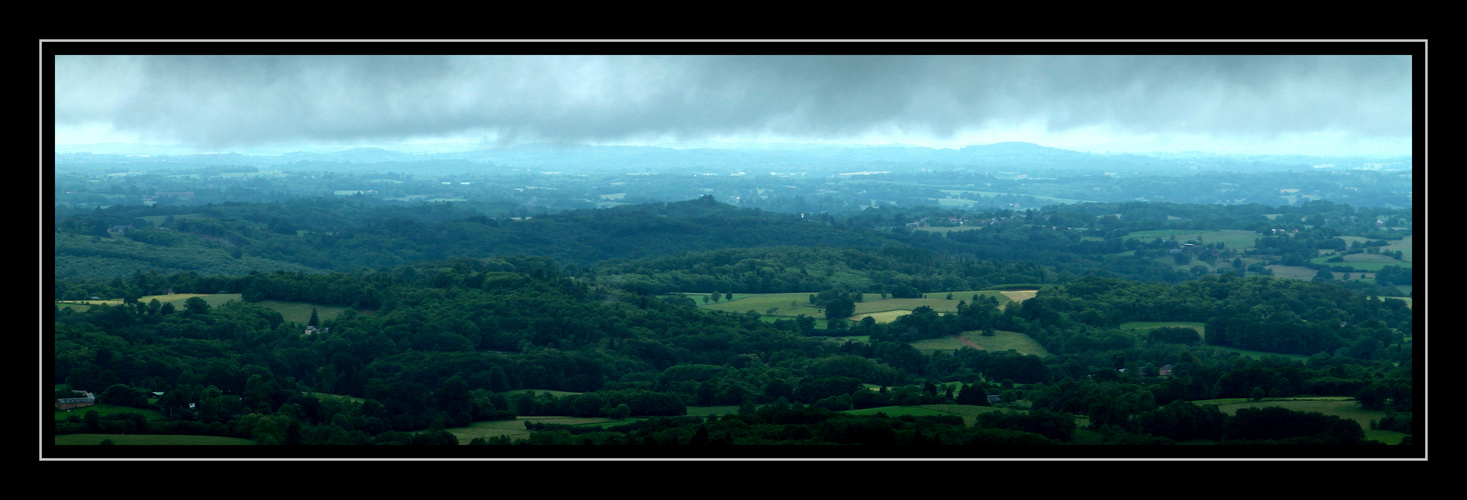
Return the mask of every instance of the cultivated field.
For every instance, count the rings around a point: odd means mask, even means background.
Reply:
[[[349,308],[340,306],[318,305],[302,302],[293,302],[273,300],[265,300],[257,303],[280,313],[285,321],[306,324],[309,320],[312,307],[316,307],[318,319],[323,320],[333,319]],[[172,294],[140,297],[139,302],[146,304],[155,299],[163,303],[172,303],[176,309],[182,309],[186,300],[192,297],[201,297],[212,307],[219,307],[231,301],[242,301],[241,294]],[[79,311],[86,311],[91,305],[102,304],[114,306],[123,304],[122,299],[110,299],[106,300],[62,301],[55,302],[58,307],[70,308]]]
[[[476,438],[488,439],[493,437],[506,436],[513,440],[527,439],[533,433],[525,427],[525,422],[533,422],[578,425],[612,422],[612,419],[602,418],[583,418],[564,416],[521,416],[513,420],[505,420],[474,422],[471,426],[445,429],[457,438],[460,445],[466,445]]]
[[[262,300],[258,304],[280,313],[285,321],[298,323],[303,325],[308,323],[312,308],[316,308],[318,319],[324,321],[334,319],[350,307],[318,305],[302,302],[292,302],[272,300]]]
[[[853,321],[862,321],[867,317],[872,317],[877,323],[885,323],[895,321],[898,317],[910,314],[912,310],[899,309],[895,310],[871,313],[858,314],[849,318]]]
[[[1237,249],[1254,248],[1256,239],[1262,237],[1258,232],[1247,230],[1191,231],[1187,230],[1153,230],[1135,232],[1125,235],[1124,239],[1135,238],[1145,241],[1149,241],[1159,237],[1166,241],[1173,237],[1179,242],[1196,241],[1206,244],[1221,242],[1226,248]]]
[[[152,295],[139,298],[139,302],[146,304],[156,299],[163,303],[172,303],[177,308],[182,308],[186,300],[192,297],[199,297],[203,299],[212,307],[220,306],[232,300],[237,301],[242,300],[240,294],[170,294],[166,295]],[[113,299],[69,301],[56,301],[56,306],[70,308],[79,311],[86,311],[90,305],[104,305],[115,306],[123,304],[123,300],[119,298]]]
[[[1205,324],[1200,322],[1127,322],[1119,325],[1119,328],[1123,330],[1133,330],[1137,331],[1143,336],[1150,330],[1163,327],[1175,327],[1190,328],[1196,330],[1201,338],[1205,338]]]
[[[924,355],[930,355],[934,352],[941,351],[950,353],[965,347],[970,347],[959,339],[949,336],[938,338],[915,341],[908,344],[920,351]]]
[[[904,406],[889,406],[847,411],[843,413],[859,415],[874,415],[878,413],[883,413],[890,417],[897,417],[905,415],[920,416],[949,415],[957,415],[963,417],[965,424],[971,426],[975,424],[977,415],[997,411],[1017,411],[1022,412],[1026,410],[1003,409],[989,406],[957,405],[938,404],[936,405]]]
[[[1051,356],[1046,348],[1024,333],[1000,330],[996,330],[995,335],[990,337],[984,336],[979,331],[965,332],[962,337],[979,346],[984,350],[999,352],[1007,351],[1012,349],[1022,355],[1035,355],[1043,358]]]
[[[957,311],[958,302],[972,302],[974,294],[982,298],[995,297],[1001,305],[1033,297],[1036,292],[1031,290],[1003,291],[968,291],[934,292],[925,294],[927,298],[881,298],[880,294],[862,294],[863,301],[855,303],[854,315],[846,319],[858,321],[869,315],[879,322],[892,321],[918,307],[927,306],[940,313]],[[701,308],[738,313],[753,311],[758,314],[766,321],[794,318],[801,314],[816,318],[818,328],[825,328],[824,309],[809,304],[810,293],[736,294],[732,300],[723,299],[718,302],[702,302],[707,293],[682,293],[687,297],[693,299]],[[946,298],[949,293],[954,297],[950,300]]]

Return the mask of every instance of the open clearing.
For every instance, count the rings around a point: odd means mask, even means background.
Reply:
[[[1168,240],[1174,237],[1177,242],[1196,241],[1206,244],[1222,242],[1226,248],[1237,249],[1254,248],[1257,238],[1262,237],[1259,233],[1249,230],[1229,230],[1207,231],[1177,230],[1149,230],[1130,233],[1123,238],[1127,239],[1134,238],[1144,241],[1149,241],[1159,237],[1164,240]]]
[[[1388,414],[1384,410],[1364,410],[1354,398],[1338,397],[1313,398],[1265,399],[1261,401],[1251,401],[1222,400],[1221,404],[1205,401],[1197,401],[1193,404],[1217,404],[1219,410],[1230,416],[1235,415],[1239,409],[1247,408],[1279,407],[1302,412],[1317,412],[1356,421],[1367,434],[1367,439],[1374,439],[1392,445],[1399,444],[1406,434],[1394,431],[1370,430],[1369,421],[1374,420],[1379,421]]]
[[[483,438],[487,439],[502,436],[507,436],[512,440],[527,439],[532,432],[525,427],[525,422],[533,422],[577,425],[610,422],[614,420],[605,418],[583,418],[564,416],[521,416],[516,419],[474,422],[471,426],[445,429],[457,438],[460,445],[466,445],[476,438]]]
[[[1143,335],[1150,330],[1163,327],[1173,327],[1190,328],[1196,330],[1201,338],[1205,338],[1205,324],[1201,322],[1182,322],[1128,322],[1120,324],[1119,328],[1123,330],[1132,330],[1139,331]]]
[[[888,311],[862,314],[855,315],[848,319],[858,322],[863,321],[867,316],[872,318],[879,323],[886,323],[894,321],[899,317],[910,314],[912,310],[894,310]]]
[[[863,294],[861,302],[855,303],[854,315],[847,318],[856,322],[869,315],[879,322],[890,322],[918,307],[927,306],[940,313],[957,311],[959,302],[972,302],[975,294],[981,298],[994,297],[1002,307],[1006,304],[1032,298],[1036,292],[1032,290],[1003,291],[985,290],[967,290],[948,292],[933,292],[925,294],[927,298],[881,298],[880,294]],[[810,293],[794,293],[752,294],[735,294],[733,299],[704,303],[703,298],[710,295],[706,293],[685,293],[679,294],[694,300],[700,308],[739,313],[753,311],[767,321],[795,318],[801,314],[816,318],[822,329],[824,324],[824,308],[809,305]],[[946,299],[949,294],[954,298]]]
[[[312,308],[316,309],[319,320],[329,320],[334,319],[350,307],[318,305],[302,302],[292,302],[272,300],[262,300],[258,304],[281,313],[284,321],[305,324],[309,321]]]
[[[999,352],[1013,350],[1023,355],[1035,355],[1042,358],[1049,357],[1050,353],[1038,342],[1031,337],[1023,333],[1010,331],[996,330],[994,336],[983,336],[979,331],[964,332],[963,337],[969,341],[980,346],[985,350]]]

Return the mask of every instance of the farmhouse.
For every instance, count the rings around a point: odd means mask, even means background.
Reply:
[[[95,398],[93,394],[89,392],[84,392],[85,396],[76,398],[60,398],[56,399],[55,406],[56,410],[69,410],[75,408],[90,406],[95,404]]]

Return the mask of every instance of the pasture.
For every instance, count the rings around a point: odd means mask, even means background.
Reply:
[[[1318,271],[1316,270],[1301,266],[1270,265],[1265,267],[1274,272],[1274,276],[1282,278],[1305,280],[1311,280],[1317,275]]]
[[[1049,358],[1050,354],[1044,346],[1026,334],[1012,331],[996,330],[994,336],[983,336],[980,331],[964,332],[963,338],[979,346],[984,350],[999,352],[1013,350],[1022,355],[1035,355],[1041,358]]]
[[[969,226],[939,227],[919,227],[915,229],[918,231],[931,232],[943,234],[945,235],[950,232],[957,231],[975,230],[982,229],[982,226],[976,225]]]
[[[911,342],[909,344],[923,354],[929,356],[934,352],[941,351],[950,353],[965,347],[970,347],[958,338],[950,336],[945,336],[934,339],[928,339]]]
[[[1136,238],[1146,242],[1159,237],[1165,240],[1173,238],[1178,242],[1195,241],[1205,244],[1222,242],[1226,248],[1237,249],[1254,248],[1256,239],[1261,237],[1257,232],[1249,230],[1228,230],[1206,231],[1184,230],[1151,230],[1129,233],[1124,239]]]
[[[938,312],[956,312],[958,302],[971,302],[974,295],[997,298],[1000,306],[1033,297],[1036,291],[1030,290],[997,291],[993,290],[969,290],[948,292],[933,292],[925,294],[927,298],[881,298],[880,294],[862,294],[863,301],[855,303],[854,315],[846,319],[858,322],[868,315],[880,322],[892,321],[918,307],[927,306]],[[817,319],[817,328],[825,328],[824,309],[809,304],[810,293],[734,294],[733,300],[726,300],[703,302],[703,298],[711,295],[706,293],[681,293],[694,300],[700,308],[737,313],[752,311],[760,315],[764,321],[772,322],[781,319],[791,319],[803,314]],[[950,300],[946,298],[949,293],[954,297]]]
[[[1136,331],[1143,336],[1150,330],[1163,327],[1169,327],[1190,328],[1196,330],[1201,338],[1205,338],[1205,324],[1201,322],[1127,322],[1119,325],[1119,329]]]
[[[297,323],[304,325],[308,323],[313,306],[317,310],[318,319],[323,321],[334,319],[347,310],[349,307],[318,305],[302,302],[293,302],[273,300],[264,300],[256,303],[280,313],[285,321]]]
[[[254,441],[248,439],[214,436],[192,435],[151,435],[129,434],[67,434],[54,436],[54,445],[99,445],[104,440],[111,440],[114,445],[206,445],[210,446],[221,445],[255,445]]]
[[[1329,266],[1351,266],[1358,272],[1362,271],[1377,272],[1386,266],[1396,266],[1408,269],[1412,269],[1412,262],[1400,260],[1385,255],[1377,254],[1362,253],[1342,256],[1343,262],[1330,262],[1331,256],[1325,256],[1319,257],[1309,260],[1313,263]]]
[[[977,416],[984,413],[999,411],[1026,411],[1005,409],[989,406],[984,406],[948,404],[936,404],[934,405],[904,406],[889,406],[846,411],[842,413],[858,415],[874,415],[882,413],[890,417],[897,417],[905,415],[920,416],[955,415],[961,416],[967,426],[975,425]]]
[[[871,317],[875,321],[879,323],[885,323],[894,321],[899,317],[910,314],[912,310],[898,309],[896,310],[886,311],[870,313],[858,314],[849,318],[853,321],[859,322],[864,320],[867,317]]]
[[[1239,409],[1248,408],[1279,407],[1302,412],[1316,412],[1355,421],[1366,433],[1366,438],[1380,441],[1389,445],[1398,445],[1407,434],[1395,431],[1371,430],[1369,424],[1371,420],[1379,421],[1388,414],[1383,410],[1364,410],[1357,401],[1348,397],[1315,397],[1313,398],[1287,398],[1275,399],[1267,398],[1261,401],[1233,400],[1218,400],[1196,401],[1192,404],[1216,404],[1221,411],[1230,416],[1235,415]]]
[[[460,445],[466,445],[476,438],[482,438],[487,439],[496,437],[505,436],[512,440],[528,439],[532,432],[526,428],[525,423],[530,422],[576,425],[596,424],[615,421],[607,418],[584,418],[565,416],[521,416],[512,420],[480,421],[464,427],[446,429],[450,434],[454,435]]]
[[[258,304],[280,313],[285,321],[303,324],[308,323],[312,308],[316,308],[319,320],[332,320],[350,308],[338,306],[318,305],[302,302],[295,302],[272,300],[263,300]],[[242,301],[241,294],[171,294],[163,295],[144,296],[138,300],[145,305],[155,299],[162,303],[172,303],[176,309],[182,309],[186,300],[192,297],[200,297],[212,307],[218,307],[232,301]],[[124,302],[120,299],[108,299],[106,300],[56,301],[57,307],[70,308],[79,312],[86,311],[92,305],[103,304],[116,307]]]

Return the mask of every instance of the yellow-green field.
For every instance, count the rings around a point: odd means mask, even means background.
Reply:
[[[612,419],[602,418],[583,418],[563,416],[522,416],[512,420],[505,420],[476,422],[466,427],[451,428],[446,430],[457,438],[460,445],[466,445],[475,438],[482,438],[486,439],[502,436],[506,436],[513,440],[527,439],[532,432],[525,427],[525,422],[535,422],[577,425],[612,422]]]
[[[170,294],[162,295],[143,296],[138,300],[145,305],[155,299],[163,303],[173,303],[177,308],[181,308],[186,300],[193,297],[199,297],[206,301],[211,307],[221,306],[230,301],[241,301],[241,294]],[[69,308],[79,311],[85,311],[92,305],[104,305],[114,306],[123,304],[123,299],[117,298],[116,299],[69,301],[57,301],[56,305],[60,307]]]
[[[885,323],[895,321],[898,317],[910,314],[911,310],[900,309],[895,310],[871,313],[858,314],[849,318],[854,321],[863,321],[866,317],[870,317],[879,323]]]
[[[280,313],[285,321],[303,324],[308,323],[312,307],[316,308],[319,320],[334,319],[349,308],[347,307],[313,304],[304,302],[294,302],[271,300],[265,300],[257,303]],[[173,294],[140,297],[139,302],[146,304],[155,299],[163,303],[172,303],[177,308],[182,308],[186,300],[192,297],[200,297],[212,307],[221,306],[231,301],[242,301],[241,294]],[[69,308],[79,311],[85,311],[92,305],[104,304],[114,306],[122,304],[122,299],[107,299],[109,300],[56,301],[58,307]]]
[[[1014,290],[1010,291],[1003,291],[999,293],[1008,298],[1013,302],[1021,302],[1037,295],[1037,290]]]
[[[869,314],[879,322],[888,322],[918,307],[927,306],[938,312],[956,312],[959,302],[971,302],[975,294],[981,297],[995,297],[1001,305],[1033,297],[1036,291],[982,291],[969,290],[962,291],[926,293],[927,298],[881,298],[880,294],[863,294],[861,302],[855,303],[855,314],[847,319],[859,321]],[[732,300],[702,302],[707,293],[682,293],[703,308],[738,313],[753,311],[761,315],[792,318],[802,314],[820,319],[824,319],[824,309],[809,304],[810,293],[736,294]],[[953,299],[945,299],[950,292]]]
[[[996,330],[994,336],[984,336],[978,331],[967,332],[963,333],[964,338],[988,351],[1001,352],[1011,349],[1023,355],[1035,355],[1042,358],[1051,356],[1046,348],[1024,333],[1000,330]]]

